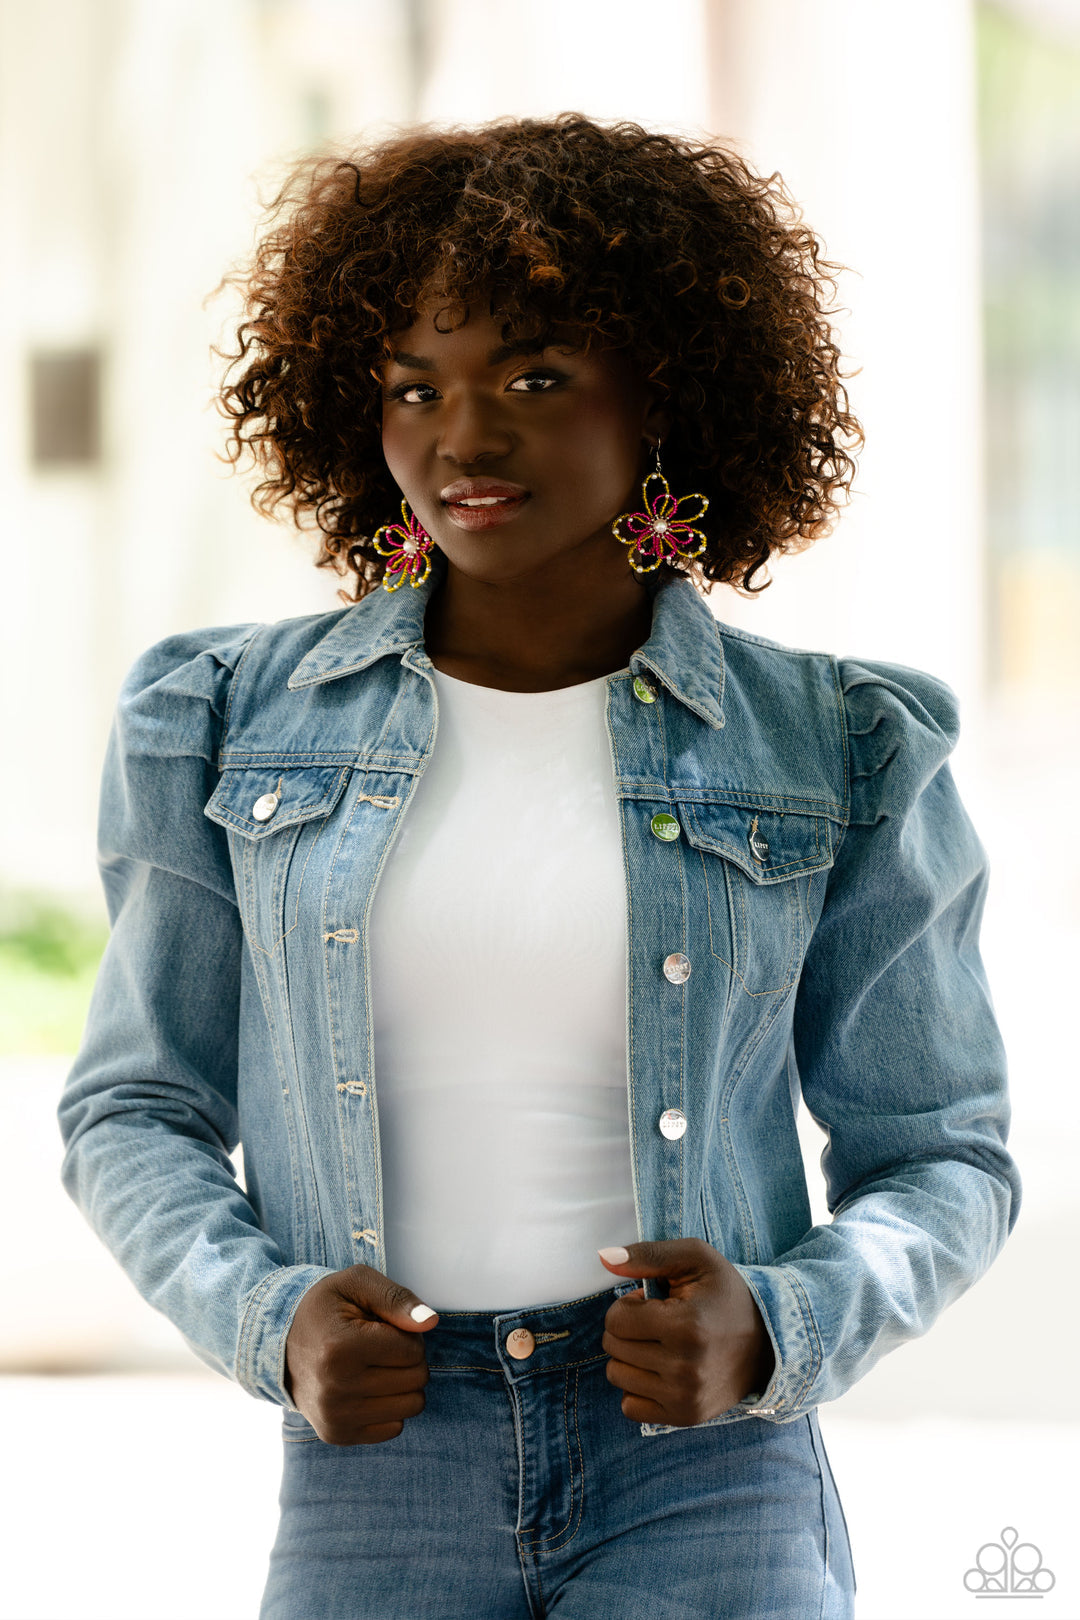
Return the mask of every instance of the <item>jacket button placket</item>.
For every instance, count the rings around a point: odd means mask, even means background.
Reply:
[[[684,885],[682,828],[674,811],[641,804],[635,807],[639,848],[640,892],[632,894],[634,1030],[635,1093],[640,1161],[647,1166],[649,1238],[664,1240],[684,1236],[683,1156],[680,1139],[687,1127],[684,1104],[685,982],[689,975],[689,960],[678,947],[684,941],[686,900]]]

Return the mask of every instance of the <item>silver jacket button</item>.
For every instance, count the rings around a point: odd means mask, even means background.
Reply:
[[[278,796],[273,793],[268,793],[257,799],[252,809],[252,817],[261,822],[267,821],[275,814],[279,801]]]
[[[758,864],[764,864],[769,852],[769,843],[758,830],[758,818],[755,816],[748,838],[748,843],[752,856]]]
[[[666,957],[663,963],[663,971],[666,978],[674,984],[684,984],[689,977],[691,972],[691,964],[688,958],[680,953],[672,953]]]
[[[660,1116],[659,1125],[662,1134],[669,1140],[678,1140],[683,1136],[688,1126],[688,1122],[684,1113],[678,1109],[668,1109]]]

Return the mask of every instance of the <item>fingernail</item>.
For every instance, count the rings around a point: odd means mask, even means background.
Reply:
[[[599,1256],[610,1264],[618,1265],[627,1262],[629,1258],[628,1250],[620,1245],[598,1249]]]
[[[428,1320],[438,1313],[426,1304],[419,1304],[412,1308],[410,1315],[413,1320],[419,1322],[423,1322]]]

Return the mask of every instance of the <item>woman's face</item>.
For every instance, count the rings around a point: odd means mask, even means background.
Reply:
[[[388,468],[419,520],[456,570],[478,581],[506,584],[560,562],[581,562],[583,553],[609,549],[615,566],[626,570],[625,554],[609,529],[616,515],[637,504],[649,437],[657,438],[651,395],[623,351],[572,352],[561,346],[533,352],[503,346],[500,320],[475,303],[465,323],[452,332],[436,330],[434,307],[394,337],[394,361],[383,367],[382,445]]]

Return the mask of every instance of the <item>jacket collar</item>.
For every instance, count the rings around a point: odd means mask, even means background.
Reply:
[[[710,609],[689,580],[676,578],[652,587],[653,615],[649,639],[629,658],[633,675],[650,670],[672,695],[715,729],[723,726],[724,655],[718,624]],[[442,561],[437,558],[426,582],[416,589],[406,585],[391,593],[378,588],[340,616],[327,633],[307,653],[288,678],[289,690],[297,690],[358,672],[383,657],[422,648],[424,619],[429,598],[443,577]]]

